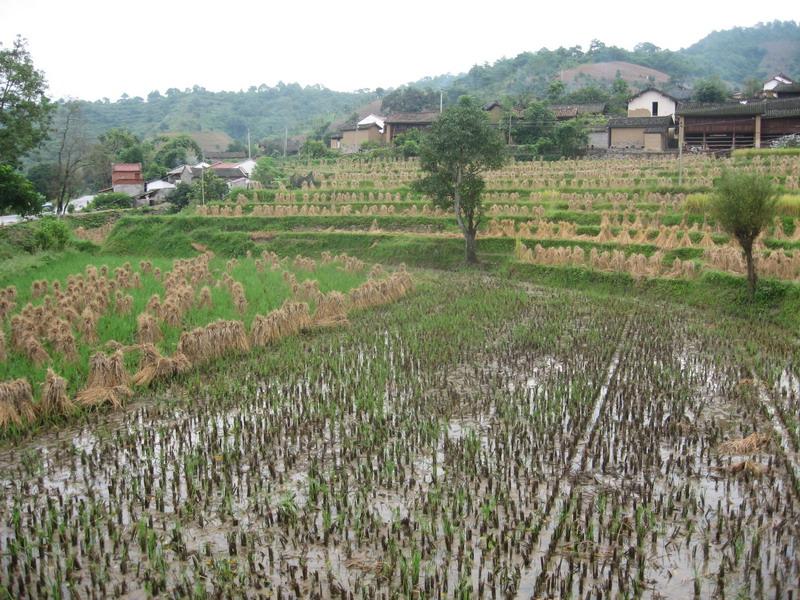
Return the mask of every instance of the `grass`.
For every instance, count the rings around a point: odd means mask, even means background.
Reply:
[[[50,350],[51,362],[35,367],[27,358],[15,351],[10,351],[8,359],[0,365],[0,381],[23,377],[28,379],[34,386],[43,380],[49,366],[70,382],[70,395],[82,386],[88,373],[88,358],[111,339],[126,345],[136,344],[136,316],[145,311],[150,297],[156,294],[165,299],[164,285],[151,274],[141,274],[141,288],[123,291],[133,296],[133,309],[129,315],[117,315],[113,309],[113,304],[97,323],[98,344],[78,343],[78,357],[72,361]],[[182,332],[218,319],[231,320],[242,320],[248,330],[254,317],[258,314],[265,315],[278,308],[291,294],[291,289],[281,275],[282,270],[272,271],[268,267],[262,272],[258,272],[252,260],[242,259],[231,270],[230,275],[243,285],[248,302],[247,311],[242,315],[237,309],[227,288],[210,285],[213,303],[211,308],[197,307],[184,314],[180,327],[173,327],[162,322],[160,327],[164,340],[156,345],[163,354],[168,355],[174,353]],[[27,267],[0,273],[0,287],[15,285],[18,291],[17,310],[29,302],[40,304],[42,300],[31,300],[31,286],[34,280],[60,281],[64,285],[69,275],[83,272],[88,265],[107,265],[112,276],[115,269],[129,262],[137,272],[141,256],[122,255],[96,256],[73,252],[67,252],[60,255],[37,255],[30,258]],[[314,271],[297,270],[287,263],[285,269],[296,274],[298,281],[317,279],[321,292],[334,290],[346,292],[366,281],[366,271],[348,273],[334,264],[318,264]],[[172,260],[165,258],[154,258],[149,261],[164,273],[171,269]],[[218,276],[227,268],[223,258],[212,259],[211,270]],[[136,356],[130,355],[128,364],[129,370],[134,370]],[[25,257],[15,258],[15,264],[25,263]],[[6,330],[6,340],[10,340],[9,330]]]

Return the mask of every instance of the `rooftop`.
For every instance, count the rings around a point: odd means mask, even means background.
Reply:
[[[622,117],[610,119],[608,124],[609,128],[641,128],[662,131],[672,126],[673,121],[671,116],[663,116],[659,117]]]
[[[676,114],[689,117],[702,116],[750,116],[761,115],[766,118],[774,118],[800,116],[800,98],[779,98],[774,99],[748,100],[730,103],[708,104],[687,104],[679,107]]]
[[[428,111],[430,112],[406,113],[395,113],[385,118],[385,123],[394,124],[427,124],[435,122],[438,118],[440,113],[437,111]]]

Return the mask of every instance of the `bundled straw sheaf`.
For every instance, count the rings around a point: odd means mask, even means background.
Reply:
[[[349,323],[347,318],[348,304],[348,298],[340,292],[332,291],[320,296],[317,301],[316,309],[313,320],[314,326],[321,327],[333,327],[345,325]]]
[[[59,414],[64,414],[72,411],[75,407],[74,403],[70,400],[67,394],[67,380],[55,374],[53,370],[48,368],[46,378],[42,388],[42,393],[40,410],[44,415]]]
[[[109,356],[102,352],[98,352],[91,357],[89,363],[89,373],[86,388],[77,395],[76,400],[79,404],[87,406],[98,406],[106,404],[110,404],[116,407],[122,406],[125,400],[131,396],[132,392],[128,386],[128,376],[124,366],[124,358],[123,351],[119,349]]]
[[[141,351],[142,352],[140,360],[139,369],[134,375],[132,379],[134,385],[139,386],[148,386],[152,381],[157,380],[165,379],[187,371],[191,367],[191,363],[185,355],[179,352],[172,357],[165,357],[161,355],[153,344],[143,344]]]
[[[162,334],[158,322],[151,314],[144,312],[137,316],[137,340],[141,343],[156,343],[162,339]]]
[[[233,321],[219,320],[204,327],[200,327],[182,334],[178,346],[178,352],[184,354],[192,364],[197,365],[219,358],[229,353],[238,352],[247,352],[250,348],[244,325],[241,321]]]
[[[0,426],[4,427],[10,424],[21,425],[31,421],[35,418],[35,414],[32,402],[32,390],[28,381],[24,379],[17,379],[6,382],[0,382]]]
[[[285,337],[294,335],[311,327],[311,318],[309,312],[309,307],[307,303],[286,301],[280,309],[276,309],[265,316],[258,315],[254,318],[251,330],[252,341],[254,346],[263,347],[275,342]]]

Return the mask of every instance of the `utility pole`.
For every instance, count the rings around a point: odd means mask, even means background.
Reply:
[[[285,129],[284,141],[283,150],[283,158],[286,158],[287,151],[288,137],[288,126],[286,126]]]
[[[682,159],[683,157],[683,149],[685,137],[685,119],[683,116],[679,116],[678,124],[679,128],[678,142],[679,148],[678,161],[679,159],[679,178],[678,185],[682,187],[683,169]]]
[[[248,126],[247,133],[248,155],[248,159],[252,159],[251,152],[251,140],[249,127]]]

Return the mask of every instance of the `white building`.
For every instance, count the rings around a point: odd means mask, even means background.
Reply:
[[[654,88],[647,88],[631,98],[628,103],[628,117],[659,117],[674,116],[678,102],[676,98],[672,96]]]

